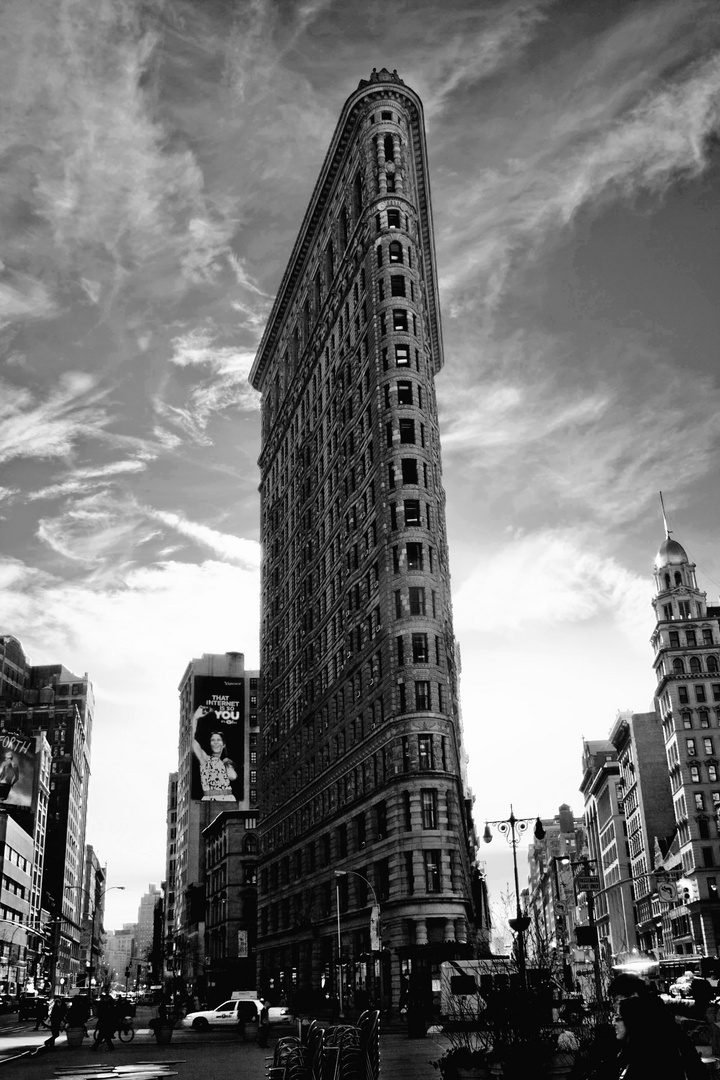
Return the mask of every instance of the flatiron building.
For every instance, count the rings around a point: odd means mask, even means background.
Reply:
[[[363,80],[345,103],[282,280],[252,369],[251,382],[262,395],[261,495],[262,579],[260,750],[261,863],[258,904],[258,989],[272,998],[300,994],[306,1003],[335,995],[345,1004],[382,998],[394,1008],[412,984],[428,994],[442,960],[473,955],[476,944],[472,892],[475,839],[464,773],[435,384],[443,355],[426,143],[421,102],[396,74],[384,69]]]

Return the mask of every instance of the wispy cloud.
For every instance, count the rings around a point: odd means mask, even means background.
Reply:
[[[711,377],[697,374],[690,380],[669,357],[645,342],[619,332],[610,345],[584,340],[583,349],[593,358],[590,373],[587,361],[578,367],[571,340],[533,335],[495,342],[478,334],[477,345],[485,360],[479,371],[469,362],[445,373],[437,384],[446,464],[463,471],[466,483],[481,485],[484,498],[514,490],[516,503],[543,515],[559,501],[581,515],[616,523],[635,519],[671,475],[673,484],[685,485],[710,470],[718,449],[717,413],[720,408],[720,392]],[[658,438],[658,416],[663,416],[662,439]],[[688,445],[688,429],[694,434]]]
[[[587,537],[576,530],[549,529],[523,533],[508,538],[508,542],[483,556],[481,566],[462,583],[454,598],[454,618],[456,629],[461,635],[474,631],[488,632],[487,612],[492,611],[491,634],[517,634],[518,629],[585,622],[601,614],[610,617],[620,630],[635,642],[647,640],[652,627],[648,579],[634,575],[613,558],[591,549]],[[508,588],[513,596],[526,598],[529,602],[507,604]]]
[[[711,140],[720,132],[720,58],[716,53],[700,58],[681,55],[671,35],[678,35],[678,5],[661,5],[661,18],[638,14],[607,33],[625,54],[639,49],[634,36],[649,30],[664,36],[666,70],[656,71],[652,81],[632,64],[623,72],[605,37],[586,45],[584,54],[574,58],[579,67],[577,94],[567,97],[569,59],[561,57],[566,94],[559,102],[551,96],[552,74],[543,71],[524,118],[512,126],[513,144],[505,144],[500,133],[476,120],[474,144],[485,150],[475,170],[466,163],[460,177],[448,173],[441,246],[453,250],[442,279],[453,313],[477,304],[479,298],[492,308],[504,291],[515,259],[527,260],[558,227],[568,226],[580,209],[615,199],[629,199],[641,191],[659,195],[680,178],[693,178],[708,167]],[[514,92],[516,96],[530,89],[525,81]],[[661,41],[654,41],[656,52],[663,56]]]
[[[150,517],[165,524],[179,533],[190,538],[210,550],[225,561],[248,567],[259,567],[261,554],[260,547],[257,542],[223,533],[209,527],[186,519],[177,514],[152,509],[149,513]]]
[[[502,4],[477,3],[471,7],[455,10],[435,5],[427,6],[409,30],[411,39],[416,37],[412,68],[401,73],[412,86],[421,92],[429,125],[446,108],[453,94],[481,83],[501,70],[513,66],[524,52],[557,0],[509,0]]]
[[[117,479],[147,470],[147,462],[139,460],[108,463],[104,466],[90,467],[78,467],[69,475],[55,483],[46,486],[34,491],[27,492],[25,498],[30,501],[53,498],[74,494],[87,492],[90,488],[96,489],[114,483]]]
[[[47,458],[64,457],[70,454],[78,440],[99,433],[110,421],[102,403],[103,393],[97,386],[96,378],[88,374],[67,372],[61,378],[58,385],[42,400],[37,400],[28,389],[20,389],[5,383],[0,389],[0,462],[6,462],[16,458]]]
[[[216,344],[216,336],[204,329],[198,329],[172,339],[173,353],[170,359],[172,364],[184,368],[190,367],[205,371],[205,378],[201,384],[194,386],[188,397],[187,408],[179,409],[158,401],[155,408],[168,419],[173,419],[188,432],[203,436],[209,418],[214,414],[230,408],[257,411],[260,404],[260,397],[247,380],[254,358],[254,352]]]

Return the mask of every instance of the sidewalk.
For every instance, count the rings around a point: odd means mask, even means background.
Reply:
[[[80,1049],[68,1048],[65,1037],[58,1038],[55,1048],[34,1056],[10,1057],[24,1049],[33,1049],[43,1045],[48,1033],[27,1030],[9,1035],[6,1028],[0,1039],[0,1073],[13,1080],[52,1080],[55,1069],[96,1065],[99,1070],[145,1063],[171,1063],[180,1080],[198,1080],[211,1075],[214,1080],[265,1080],[267,1064],[272,1053],[273,1040],[268,1049],[259,1048],[255,1043],[239,1043],[232,1034],[221,1032],[200,1035],[192,1031],[175,1030],[171,1046],[157,1046],[149,1030],[138,1030],[132,1043],[116,1043],[113,1053],[102,1049],[95,1053],[90,1052],[88,1040]],[[380,1080],[437,1080],[438,1073],[431,1063],[443,1053],[442,1037],[428,1035],[425,1039],[409,1040],[405,1034],[390,1033],[380,1036]]]

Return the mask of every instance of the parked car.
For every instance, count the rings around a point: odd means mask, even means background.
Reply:
[[[35,1019],[38,1003],[42,996],[32,993],[25,993],[20,996],[18,1011],[19,1014],[18,1018],[20,1022]]]

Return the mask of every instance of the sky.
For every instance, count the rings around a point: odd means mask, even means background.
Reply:
[[[664,493],[670,527],[698,566],[699,582],[716,604],[720,587],[717,486],[720,311],[720,8],[714,0],[402,0],[34,0],[4,0],[0,61],[0,631],[18,636],[33,663],[61,663],[94,681],[96,705],[88,836],[109,872],[106,926],[135,920],[140,895],[164,877],[166,778],[177,762],[178,684],[189,660],[206,652],[243,651],[249,668],[259,664],[259,402],[247,374],[343,103],[374,67],[394,69],[424,101],[446,363],[437,379],[456,632],[463,662],[461,690],[467,769],[479,832],[488,818],[552,816],[567,802],[579,816],[582,739],[605,739],[619,709],[647,710],[652,699],[652,565],[664,534],[658,492]],[[495,904],[512,880],[511,851],[500,836],[482,851]]]

